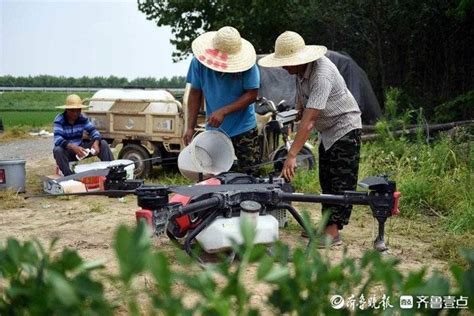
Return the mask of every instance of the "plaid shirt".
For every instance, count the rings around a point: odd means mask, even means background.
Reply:
[[[315,122],[315,129],[319,131],[321,141],[326,151],[339,139],[352,130],[362,128],[361,115],[358,105],[356,101],[348,89],[344,80],[337,68],[327,57],[324,56],[311,63],[309,63],[303,76],[296,79],[297,83],[296,104],[297,110],[303,107],[320,110],[319,115]]]
[[[54,146],[59,146],[65,148],[70,143],[77,145],[80,145],[82,142],[83,134],[84,130],[87,131],[91,140],[101,140],[101,135],[87,117],[81,114],[74,124],[69,124],[66,118],[65,112],[62,113],[57,115],[54,121]]]

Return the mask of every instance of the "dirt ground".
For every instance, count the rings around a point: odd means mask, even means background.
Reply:
[[[136,198],[130,195],[122,201],[116,198],[98,197],[53,198],[38,198],[23,200],[0,197],[0,241],[12,236],[21,240],[36,238],[48,245],[54,237],[59,237],[58,250],[64,246],[76,248],[82,256],[89,260],[103,260],[107,269],[113,272],[117,268],[112,245],[114,231],[120,224],[135,225]],[[437,270],[448,271],[447,263],[434,259],[430,247],[435,238],[434,234],[430,233],[432,226],[429,221],[417,222],[399,218],[389,220],[386,230],[386,236],[390,249],[388,256],[395,256],[401,260],[400,269],[405,272],[418,269],[425,265]],[[376,229],[376,223],[370,215],[368,207],[357,207],[353,213],[350,224],[342,231],[342,239],[351,257],[361,258],[364,251],[371,248]],[[27,159],[26,169],[27,175],[27,194],[41,193],[41,177],[54,173],[55,165],[52,155],[33,155]],[[291,224],[292,228],[280,230],[280,237],[291,246],[305,242],[300,236],[300,230]],[[317,222],[319,216],[319,205],[296,203],[296,209],[309,211]],[[172,252],[173,245],[165,236],[154,240],[156,247]],[[344,247],[323,251],[322,255],[327,256],[336,262],[342,255]],[[266,289],[256,290],[257,302],[264,294]],[[253,275],[255,271],[249,267],[249,274]]]

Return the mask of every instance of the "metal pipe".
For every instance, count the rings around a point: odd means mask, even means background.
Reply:
[[[185,206],[180,210],[171,216],[170,220],[174,220],[177,217],[181,217],[179,216],[190,214],[201,211],[211,208],[219,206],[221,202],[221,198],[217,196],[214,196],[202,201],[198,201]]]
[[[325,194],[315,195],[311,194],[291,193],[281,193],[280,198],[281,196],[282,201],[303,202],[320,203],[342,205],[347,205],[351,204],[360,205],[369,205],[369,197],[367,192],[344,192],[344,195],[333,195]]]
[[[203,263],[201,259],[197,256],[193,256],[193,254],[191,250],[191,243],[194,238],[202,231],[213,221],[215,220],[218,215],[219,211],[220,210],[215,210],[206,218],[189,234],[185,240],[183,247],[186,253],[192,257],[195,257],[199,262]]]

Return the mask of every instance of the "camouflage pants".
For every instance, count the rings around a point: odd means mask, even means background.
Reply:
[[[322,193],[327,194],[337,194],[349,190],[356,190],[360,157],[361,135],[361,130],[357,129],[351,131],[345,135],[335,143],[331,147],[327,152],[321,143],[319,147],[319,176]],[[344,225],[348,224],[352,209],[352,205],[345,206],[326,204],[322,204],[322,213],[331,212],[329,218],[327,225],[337,224],[338,229],[342,229]]]
[[[234,148],[237,159],[237,168],[233,168],[233,170],[245,173],[249,173],[254,165],[259,163],[259,155],[258,136],[258,132],[256,127],[246,132],[231,138]]]

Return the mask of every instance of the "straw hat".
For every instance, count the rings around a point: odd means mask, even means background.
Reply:
[[[206,32],[195,39],[192,43],[192,51],[196,58],[205,66],[213,70],[221,72],[230,73],[242,72],[251,68],[256,63],[256,53],[252,44],[241,37],[239,32],[234,27],[224,26],[216,32]]]
[[[63,109],[81,109],[88,108],[88,106],[83,104],[81,99],[78,95],[74,94],[70,94],[66,99],[66,104],[61,106],[56,106],[56,108]]]
[[[259,60],[258,65],[265,67],[273,67],[292,66],[304,64],[314,61],[322,57],[327,52],[327,48],[325,46],[313,45],[305,45],[305,41],[298,33],[290,31],[286,31],[277,38],[275,42],[275,53],[269,55]]]

